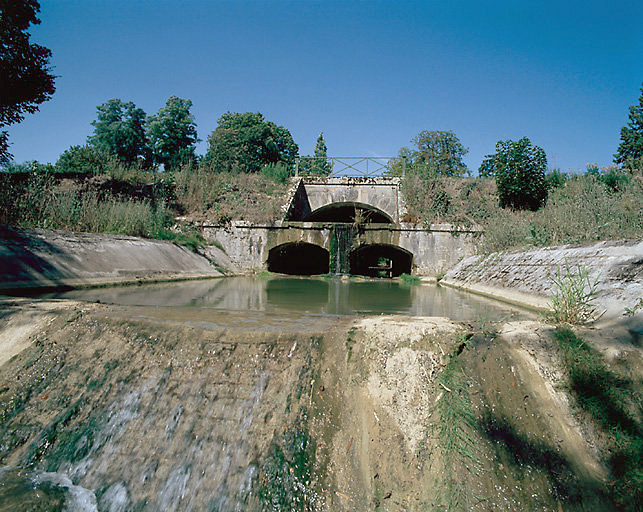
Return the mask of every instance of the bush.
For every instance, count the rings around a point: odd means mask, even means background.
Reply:
[[[614,166],[610,166],[599,170],[598,166],[595,164],[589,164],[586,171],[586,175],[591,176],[604,185],[610,192],[621,192],[625,190],[630,183],[631,179],[631,175],[627,171]]]
[[[282,162],[275,163],[271,163],[264,166],[262,170],[262,174],[267,178],[271,179],[278,183],[286,183],[293,174],[292,167]]]
[[[543,149],[532,144],[526,136],[517,141],[499,141],[496,145],[496,153],[486,157],[479,171],[495,175],[500,206],[504,208],[536,210],[545,204],[547,197],[547,183],[545,179],[545,173],[547,162],[545,153]]]
[[[449,213],[451,212],[452,199],[449,193],[445,189],[445,184],[444,179],[434,175],[423,178],[415,174],[409,174],[402,179],[401,189],[404,196],[408,215],[412,217],[423,219],[426,226],[433,222],[450,221]]]
[[[548,190],[552,190],[564,186],[569,178],[566,173],[562,172],[558,169],[554,169],[545,175],[545,180]]]
[[[106,171],[110,162],[108,156],[91,146],[86,145],[84,146],[76,145],[69,148],[62,153],[55,165],[56,172],[69,173],[87,173],[98,174]]]

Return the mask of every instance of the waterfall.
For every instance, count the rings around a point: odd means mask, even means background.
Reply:
[[[331,231],[331,264],[330,273],[334,275],[344,275],[349,274],[350,270],[349,255],[353,239],[353,232],[351,224],[337,223],[332,226]]]

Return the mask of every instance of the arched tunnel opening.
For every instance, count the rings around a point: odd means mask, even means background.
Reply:
[[[329,271],[329,252],[325,249],[319,246],[313,244],[302,242],[297,242],[280,245],[270,250],[268,257],[268,269],[270,272],[294,275],[310,275],[327,274]]]
[[[390,216],[375,207],[361,203],[346,202],[342,203],[333,203],[322,207],[312,212],[302,220],[308,222],[323,222],[360,224],[373,223],[384,223],[388,224],[393,222]]]
[[[404,273],[411,274],[413,254],[397,246],[381,244],[372,244],[358,247],[350,253],[350,273],[354,275],[359,275],[373,277],[397,277]]]

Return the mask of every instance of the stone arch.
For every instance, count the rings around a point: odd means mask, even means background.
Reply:
[[[331,222],[354,223],[384,223],[389,224],[394,222],[390,215],[378,208],[372,205],[358,202],[347,201],[345,202],[337,202],[324,205],[311,212],[302,220],[308,222]]]
[[[321,246],[305,242],[290,242],[276,246],[269,250],[267,265],[269,271],[277,273],[296,275],[308,275],[327,274],[329,271],[329,252]]]
[[[359,246],[352,251],[349,256],[350,274],[374,277],[396,277],[404,273],[410,274],[412,269],[413,259],[413,254],[407,250],[395,245],[387,244],[365,244]]]

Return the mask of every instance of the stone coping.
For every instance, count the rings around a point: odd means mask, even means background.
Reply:
[[[223,229],[230,228],[255,229],[286,229],[290,228],[307,229],[329,229],[336,224],[346,224],[351,225],[349,223],[316,222],[294,221],[275,221],[271,223],[263,223],[261,224],[244,221],[233,221],[228,224],[210,224],[206,222],[198,224],[204,228],[219,228]],[[427,228],[411,223],[368,223],[360,225],[360,228],[366,230],[374,230],[409,231],[436,232],[461,233],[484,233],[484,229],[480,227],[474,227],[456,226],[449,224],[432,224]]]

